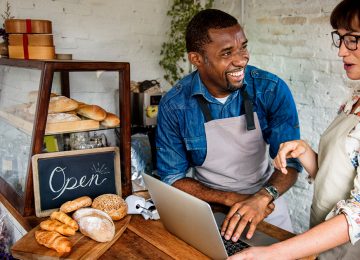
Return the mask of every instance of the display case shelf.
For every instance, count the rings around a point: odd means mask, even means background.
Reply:
[[[0,191],[23,216],[34,215],[34,202],[31,157],[36,154],[42,153],[43,144],[45,135],[66,133],[82,131],[87,131],[108,130],[108,128],[100,127],[89,120],[85,120],[76,126],[69,124],[65,128],[61,128],[60,125],[51,125],[46,123],[50,96],[52,90],[55,74],[59,75],[60,87],[59,93],[64,96],[70,97],[70,80],[76,72],[110,72],[119,76],[114,79],[110,77],[109,81],[117,83],[118,97],[118,107],[120,122],[118,129],[120,133],[119,139],[122,187],[122,196],[130,195],[132,191],[131,182],[131,156],[130,83],[130,64],[125,62],[83,61],[65,61],[51,60],[45,61],[8,59],[0,58],[0,72],[3,77],[0,77],[0,98],[4,89],[8,88],[9,92],[21,94],[10,88],[8,84],[4,79],[10,68],[16,68],[18,77],[8,81],[17,81],[18,86],[22,86],[21,80],[25,81],[29,78],[38,78],[38,85],[36,89],[38,93],[34,115],[18,114],[14,108],[17,104],[4,107],[0,107],[0,119],[8,132],[12,132],[19,131],[18,136],[23,139],[29,138],[28,150],[23,149],[27,159],[22,164],[26,166],[23,187],[18,187],[10,183],[9,178],[12,178],[12,171],[20,171],[21,163],[17,168],[6,166],[12,161],[2,158],[2,163],[0,171],[5,169],[12,170],[0,175]],[[27,70],[38,70],[39,72],[26,77],[22,78],[22,69]],[[16,151],[17,148],[15,143],[13,153],[21,153],[21,151]],[[18,140],[19,144],[24,140]]]

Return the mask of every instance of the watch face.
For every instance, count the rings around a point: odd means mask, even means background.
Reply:
[[[265,188],[274,199],[274,200],[278,198],[279,196],[279,194],[277,190],[274,186],[269,186],[265,187]]]

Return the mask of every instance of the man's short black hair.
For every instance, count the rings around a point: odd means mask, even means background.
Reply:
[[[197,52],[202,53],[204,45],[211,42],[211,40],[208,34],[208,29],[218,29],[231,27],[239,23],[238,22],[237,19],[227,13],[220,10],[214,9],[206,9],[197,13],[191,20],[187,26],[186,33],[186,44],[187,52]]]

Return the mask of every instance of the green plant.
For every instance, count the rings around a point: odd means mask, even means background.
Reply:
[[[199,11],[204,9],[211,8],[214,0],[206,0],[204,7],[201,4],[202,0],[174,0],[170,10],[166,14],[171,17],[171,22],[169,31],[167,32],[168,40],[162,44],[161,52],[160,53],[161,59],[159,63],[165,72],[164,77],[172,86],[177,80],[179,80],[184,73],[184,69],[180,65],[181,62],[185,63],[187,59],[185,55],[186,53],[185,35],[186,27],[191,18]]]
[[[1,16],[5,22],[6,19],[12,19],[15,17],[11,15],[11,6],[9,2],[7,0],[6,2],[6,9],[2,15],[1,13]],[[4,23],[3,22],[3,26],[4,27],[0,28],[0,37],[2,37],[5,43],[6,42],[8,41],[8,35],[4,29],[5,27]]]

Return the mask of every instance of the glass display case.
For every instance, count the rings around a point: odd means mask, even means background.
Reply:
[[[132,191],[131,184],[131,169],[130,96],[130,63],[122,62],[80,61],[48,61],[0,59],[0,191],[9,202],[24,216],[34,215],[34,201],[31,156],[48,151],[45,140],[55,140],[57,151],[62,151],[73,148],[75,144],[68,144],[75,137],[84,136],[93,141],[94,147],[105,146],[119,146],[120,154],[122,189],[122,196],[130,195]],[[70,97],[80,103],[91,104],[99,106],[109,113],[117,115],[120,119],[120,125],[116,127],[105,127],[100,124],[95,125],[81,120],[81,124],[68,128],[57,125],[52,127],[47,123],[49,102],[52,95],[59,95]]]

